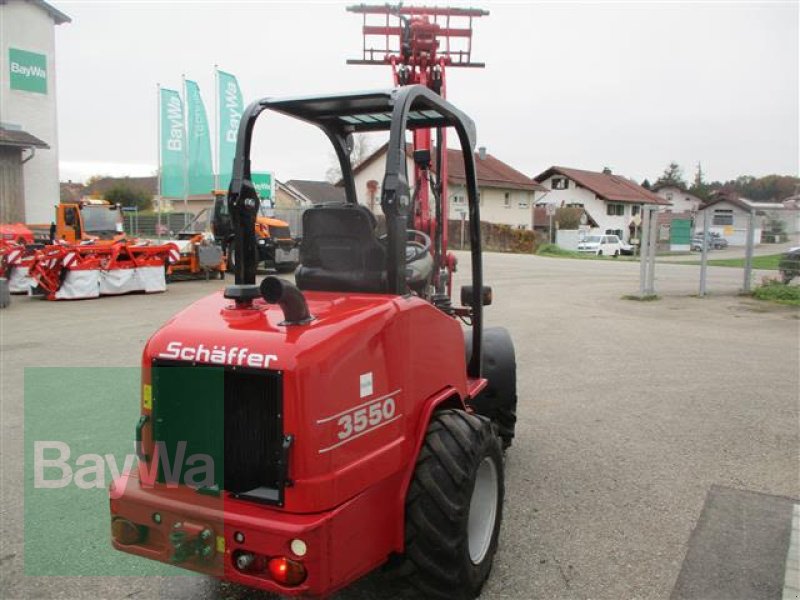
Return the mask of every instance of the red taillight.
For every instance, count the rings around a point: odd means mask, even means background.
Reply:
[[[299,585],[305,581],[307,574],[305,567],[300,563],[284,557],[276,557],[269,560],[268,565],[268,569],[271,576],[276,582],[286,586],[295,586]]]
[[[126,519],[117,517],[112,520],[112,535],[115,541],[124,545],[129,545],[138,543],[144,540],[146,534],[147,528],[138,525]]]

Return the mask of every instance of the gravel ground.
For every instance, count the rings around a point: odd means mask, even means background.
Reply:
[[[687,546],[712,485],[796,498],[800,496],[798,420],[798,311],[737,296],[742,274],[738,269],[709,268],[709,298],[695,299],[699,268],[658,263],[656,284],[661,300],[642,303],[621,298],[638,290],[637,262],[573,260],[487,253],[485,259],[486,281],[494,287],[495,305],[486,310],[488,326],[503,325],[511,331],[516,343],[520,402],[516,442],[507,455],[505,508],[501,544],[484,598],[662,598],[670,596],[687,552]],[[16,297],[11,307],[1,312],[2,471],[1,540],[2,597],[9,598],[259,598],[249,590],[200,577],[33,577],[23,575],[23,403],[23,368],[34,366],[137,366],[142,346],[149,335],[175,311],[220,286],[220,281],[174,283],[166,294],[51,303]],[[378,572],[337,595],[338,599],[412,597],[388,577]],[[461,253],[460,278],[468,273],[467,257]]]

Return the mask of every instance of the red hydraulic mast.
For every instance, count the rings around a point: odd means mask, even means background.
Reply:
[[[446,98],[446,67],[485,67],[483,63],[473,62],[471,58],[472,51],[473,19],[488,15],[488,11],[470,8],[420,7],[397,5],[359,5],[347,7],[347,11],[363,15],[362,38],[362,58],[348,60],[347,64],[366,65],[391,65],[394,86],[421,84]],[[450,296],[452,273],[455,268],[455,257],[447,252],[448,196],[448,175],[446,129],[441,127],[437,132],[437,148],[434,152],[431,129],[416,129],[413,134],[414,150],[428,150],[437,171],[437,178],[426,185],[430,173],[415,162],[414,180],[416,201],[413,212],[415,229],[425,232],[434,240],[440,239],[440,246],[431,249],[437,261],[435,279],[436,293],[442,293],[444,283]],[[441,198],[441,211],[432,215],[429,197],[431,187]],[[442,271],[446,271],[446,281],[441,280]]]

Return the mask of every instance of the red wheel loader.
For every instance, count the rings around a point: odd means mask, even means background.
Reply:
[[[116,479],[110,489],[111,542],[119,550],[283,595],[327,596],[382,565],[396,566],[426,597],[475,598],[488,578],[498,543],[504,495],[504,452],[514,438],[516,395],[514,347],[506,330],[483,328],[483,307],[491,302],[491,290],[483,284],[473,121],[447,101],[423,85],[409,85],[391,90],[327,96],[259,100],[248,107],[241,120],[228,203],[235,231],[235,284],[186,308],[150,338],[143,354],[141,412],[136,428],[139,468]],[[250,177],[250,145],[256,119],[272,111],[318,126],[331,141],[343,174],[347,203],[310,208],[303,215],[304,232],[294,284],[271,275],[256,283],[255,225],[260,201]],[[469,209],[472,284],[461,289],[461,307],[453,306],[435,259],[447,255],[441,226],[431,235],[413,227],[420,187],[409,182],[405,144],[406,130],[432,129],[440,145],[447,127],[457,134],[463,153]],[[353,133],[388,131],[389,146],[380,199],[388,233],[378,237],[372,212],[358,204],[349,154]],[[440,179],[428,150],[414,152],[415,164],[428,182],[437,216],[443,218]]]

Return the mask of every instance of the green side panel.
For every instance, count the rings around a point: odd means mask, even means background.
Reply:
[[[164,443],[161,447],[167,452],[168,461],[159,460],[158,480],[165,484],[169,478],[176,483],[213,489],[222,489],[224,478],[224,369],[220,367],[202,367],[157,366],[152,369],[153,397],[154,441]],[[213,466],[213,481],[202,468],[192,472],[191,467]],[[193,474],[192,481],[185,481]]]
[[[685,219],[676,219],[672,221],[670,232],[670,240],[671,244],[680,245],[689,245],[691,241],[691,220]]]

